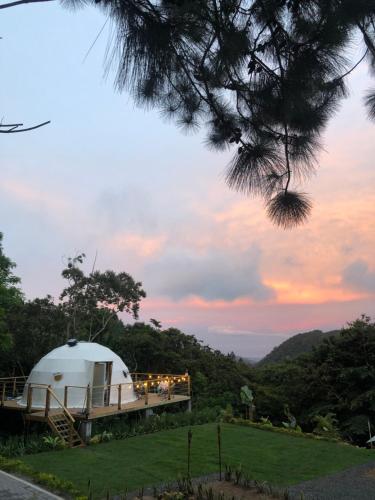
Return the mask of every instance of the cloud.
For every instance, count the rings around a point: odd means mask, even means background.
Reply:
[[[118,234],[109,241],[109,245],[114,248],[123,252],[126,251],[131,251],[136,253],[140,257],[149,257],[154,255],[158,253],[162,250],[165,240],[165,236],[151,237],[146,237],[138,234],[128,233]]]
[[[241,297],[249,297],[256,301],[268,300],[274,296],[273,290],[262,282],[259,270],[259,250],[253,247],[248,251],[232,254],[211,248],[201,255],[189,254],[176,248],[173,254],[167,254],[147,267],[144,274],[148,277],[144,281],[153,292],[178,300],[191,296],[198,296],[208,301],[221,300],[231,301]]]
[[[344,269],[342,277],[343,279],[343,283],[355,289],[368,292],[373,293],[375,292],[375,272],[370,270],[367,264],[364,260],[359,259],[352,263]]]

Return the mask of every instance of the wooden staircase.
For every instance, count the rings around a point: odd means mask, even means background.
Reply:
[[[78,433],[74,427],[73,422],[65,413],[66,412],[62,411],[61,412],[48,415],[47,421],[54,434],[58,436],[66,445],[72,448],[77,447],[81,447],[86,446]]]
[[[62,440],[68,447],[83,447],[86,445],[74,427],[75,419],[68,409],[58,398],[50,386],[33,384],[28,387],[28,397],[27,412],[25,416],[26,420],[46,422],[52,430],[54,434]],[[33,411],[31,402],[32,400],[32,392],[35,387],[46,391],[46,401],[44,411]],[[51,399],[55,400],[58,406],[57,408],[51,409]]]

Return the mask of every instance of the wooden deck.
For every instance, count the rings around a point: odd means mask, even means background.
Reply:
[[[68,408],[69,411],[74,418],[74,419],[88,421],[115,415],[119,415],[132,412],[146,410],[168,405],[179,403],[183,401],[189,401],[191,398],[185,395],[172,395],[170,401],[167,397],[162,397],[157,394],[150,393],[148,396],[148,405],[144,404],[146,399],[142,398],[130,403],[122,404],[120,410],[117,405],[118,404],[100,407],[92,407],[88,415],[81,410],[83,409],[72,408]],[[27,408],[18,405],[16,400],[6,400],[0,408],[6,410],[24,412],[27,420],[44,421],[46,420],[45,411],[38,408],[31,408],[29,412],[26,414]],[[48,414],[52,415],[61,411],[61,409],[50,409]]]

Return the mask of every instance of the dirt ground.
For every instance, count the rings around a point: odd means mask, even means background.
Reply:
[[[211,487],[215,496],[223,493],[227,500],[232,500],[233,498],[236,500],[275,500],[275,497],[270,496],[265,494],[257,493],[254,488],[245,488],[234,484],[230,482],[222,481],[213,481],[201,484],[205,490],[209,490]],[[142,500],[155,500],[155,497],[146,495],[142,497]],[[194,500],[195,497],[192,495],[189,499]]]
[[[258,494],[254,488],[249,489],[236,485],[230,482],[222,481],[217,481],[205,484],[204,487],[207,489],[212,488],[213,492],[217,494],[222,493],[224,494],[226,498],[231,499],[234,497],[237,500],[270,500],[275,498],[265,494],[259,493]]]

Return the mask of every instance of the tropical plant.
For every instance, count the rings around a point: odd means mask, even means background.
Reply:
[[[251,389],[246,385],[241,387],[240,394],[241,404],[245,405],[246,411],[246,417],[250,420],[254,419],[253,418],[253,414],[255,407],[253,403],[254,399],[253,393]]]
[[[284,413],[288,420],[288,422],[282,422],[282,424],[285,428],[290,429],[297,431],[301,431],[301,427],[297,424],[296,418],[292,414],[290,411],[289,407],[286,403],[284,406]]]
[[[43,439],[43,443],[47,445],[49,448],[54,449],[60,449],[65,447],[65,443],[59,437],[53,436],[44,436]]]
[[[335,417],[335,414],[331,413],[327,413],[326,415],[318,415],[314,416],[312,420],[315,424],[313,431],[313,433],[318,435],[325,436],[332,438],[339,438],[340,436],[339,432],[337,427],[338,421]]]

